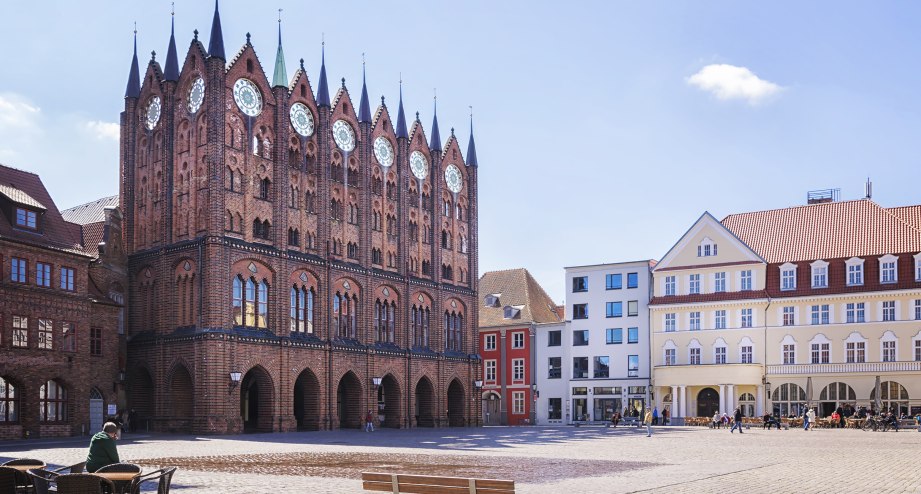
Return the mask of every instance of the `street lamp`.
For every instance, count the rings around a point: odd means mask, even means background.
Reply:
[[[231,371],[230,373],[231,387],[235,387],[239,385],[240,382],[242,377],[242,373],[238,371]]]
[[[483,381],[481,380],[477,380],[473,381],[473,384],[476,389],[481,389],[483,386]]]
[[[380,386],[382,382],[382,378],[380,377],[373,377],[372,380],[373,386],[376,388],[380,387]]]

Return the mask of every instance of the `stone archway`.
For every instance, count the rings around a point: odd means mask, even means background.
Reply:
[[[317,431],[320,427],[320,399],[321,393],[319,381],[313,372],[309,368],[301,372],[296,381],[294,387],[294,414],[296,421],[298,430]]]
[[[358,429],[362,427],[366,412],[361,411],[361,405],[362,387],[360,381],[355,374],[350,371],[345,374],[340,380],[337,387],[337,415],[340,429]]]
[[[170,405],[169,409],[165,415],[167,419],[165,427],[168,432],[191,432],[194,404],[194,388],[191,375],[184,365],[177,365],[171,374],[169,384],[169,391]]]
[[[401,392],[398,381],[389,373],[382,380],[377,392],[377,414],[381,427],[400,428],[402,424],[401,403]]]
[[[249,370],[242,379],[240,387],[240,412],[243,419],[244,432],[273,432],[274,388],[272,379],[266,370],[259,365]]]
[[[434,413],[435,397],[434,388],[430,380],[426,377],[422,377],[417,383],[415,391],[415,418],[417,427],[435,427]]]
[[[466,407],[465,392],[463,386],[457,379],[453,379],[448,386],[447,399],[448,425],[452,427],[461,427],[465,426],[467,421],[466,414]]]
[[[153,380],[148,370],[142,367],[138,367],[131,374],[127,390],[129,411],[134,410],[133,423],[128,424],[132,431],[140,430],[146,431],[149,427],[155,425],[149,420],[154,416],[155,410],[155,388]]]
[[[707,387],[701,390],[697,396],[697,417],[712,417],[714,413],[719,412],[720,402],[719,394],[715,389]]]

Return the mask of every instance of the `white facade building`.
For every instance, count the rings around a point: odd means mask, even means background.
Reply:
[[[540,424],[555,418],[567,424],[609,420],[614,411],[637,410],[638,414],[649,403],[650,361],[648,306],[650,295],[650,272],[656,261],[646,260],[633,262],[571,267],[565,269],[568,294],[565,310],[566,324],[559,331],[559,348],[550,328],[538,334],[535,365],[538,390],[537,417]]]

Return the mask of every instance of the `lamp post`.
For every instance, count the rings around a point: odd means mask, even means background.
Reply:
[[[539,393],[538,392],[536,383],[532,383],[530,387],[531,389],[531,394],[532,398],[530,406],[530,424],[535,426],[536,422],[536,406]]]
[[[483,386],[483,380],[474,380],[472,383],[476,391],[472,396],[474,403],[478,399],[482,398],[481,394],[481,390]],[[486,425],[488,425],[488,410],[484,413],[486,414],[485,419]],[[481,408],[481,414],[483,411]],[[483,418],[481,415],[481,421]]]
[[[238,371],[232,371],[229,373],[231,384],[231,388],[234,388],[239,385],[242,378],[242,373]]]

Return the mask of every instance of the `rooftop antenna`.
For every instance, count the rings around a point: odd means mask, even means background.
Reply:
[[[870,177],[868,177],[865,186],[865,198],[868,199],[872,199],[872,183],[870,179]]]

